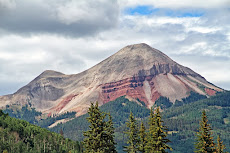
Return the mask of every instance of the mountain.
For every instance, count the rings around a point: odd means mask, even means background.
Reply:
[[[7,105],[28,105],[49,116],[53,114],[61,114],[68,111],[76,111],[76,117],[86,113],[91,102],[99,101],[99,106],[125,95],[131,99],[138,99],[144,102],[149,109],[160,96],[167,97],[173,104],[176,100],[180,100],[189,96],[191,91],[204,95],[210,96],[222,91],[223,90],[206,81],[205,78],[188,68],[177,63],[160,51],[151,47],[146,44],[142,43],[140,44],[130,45],[125,47],[113,55],[91,68],[78,74],[66,75],[62,73],[49,70],[44,72],[28,84],[20,89],[14,94],[2,96],[0,98],[0,107],[4,107]]]

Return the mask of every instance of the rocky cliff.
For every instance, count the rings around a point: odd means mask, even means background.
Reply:
[[[223,90],[206,81],[203,77],[190,69],[179,64],[174,61],[160,51],[153,48],[145,44],[136,44],[125,47],[113,55],[91,68],[81,73],[72,75],[66,75],[62,73],[48,70],[44,72],[27,85],[23,87],[13,94],[0,97],[0,108],[9,105],[16,104],[20,105],[29,104],[33,107],[42,112],[49,115],[69,111],[76,111],[78,116],[86,113],[90,103],[97,101],[102,105],[121,96],[126,95],[135,99],[139,99],[145,103],[147,107],[151,107],[160,96],[164,96],[169,98],[173,102],[189,96],[190,90],[205,95],[215,95],[216,92]]]

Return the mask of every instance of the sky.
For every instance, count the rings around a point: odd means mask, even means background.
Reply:
[[[35,0],[31,1],[25,0],[0,0],[0,95],[10,94],[16,92],[17,90],[31,81],[45,70],[53,70],[68,74],[75,74],[83,71],[89,68],[115,53],[122,48],[128,45],[140,43],[146,43],[152,47],[160,50],[178,63],[190,68],[204,77],[210,82],[226,90],[230,90],[230,0],[207,0],[205,1],[197,0],[111,0]]]

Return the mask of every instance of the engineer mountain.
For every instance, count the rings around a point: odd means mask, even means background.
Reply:
[[[210,96],[223,90],[206,81],[205,78],[190,69],[179,64],[174,61],[160,51],[151,47],[146,44],[142,43],[140,44],[130,45],[125,47],[113,55],[91,68],[78,74],[66,75],[62,73],[49,70],[44,72],[28,84],[20,89],[15,93],[10,95],[0,96],[0,107],[4,107],[7,105],[25,105],[27,104],[46,115],[59,114],[69,111],[76,111],[78,116],[86,113],[91,102],[98,101],[100,106],[121,96],[125,96],[131,99],[138,99],[143,101],[149,109],[160,96],[168,97],[173,102],[189,96],[190,92],[193,91],[200,94]]]

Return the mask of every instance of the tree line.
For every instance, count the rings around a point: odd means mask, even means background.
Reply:
[[[100,153],[115,153],[117,152],[116,148],[114,126],[111,115],[100,110],[97,102],[96,104],[91,104],[91,105],[88,111],[87,121],[89,122],[89,130],[84,132],[84,139],[83,143],[78,142],[66,139],[60,134],[50,132],[47,130],[20,120],[10,117],[0,110],[0,152],[64,152],[71,152]],[[168,145],[171,141],[167,138],[168,130],[162,119],[159,106],[155,110],[151,109],[148,119],[148,130],[142,121],[139,125],[137,117],[136,119],[131,111],[126,123],[126,127],[123,131],[126,138],[126,145],[123,146],[123,151],[131,153],[160,153],[169,152],[173,149]],[[205,110],[202,113],[202,118],[200,122],[199,133],[198,131],[194,151],[198,153],[224,153],[225,147],[219,134],[217,138],[217,143],[214,143],[211,126],[208,122],[207,116]]]
[[[130,153],[164,153],[169,152],[173,150],[168,143],[172,142],[167,138],[168,131],[162,119],[159,106],[155,110],[151,109],[150,114],[148,121],[149,129],[146,129],[142,121],[139,127],[137,121],[131,112],[128,120],[126,123],[126,129],[124,132],[127,138],[126,145],[122,147],[124,151]],[[95,105],[92,103],[88,111],[89,117],[87,117],[88,122],[90,123],[88,131],[84,132],[84,153],[116,153],[116,144],[114,140],[114,129],[111,115],[107,113],[100,111],[97,102]],[[211,126],[209,125],[205,110],[202,113],[202,118],[200,124],[199,132],[197,132],[197,137],[195,145],[195,153],[224,153],[225,146],[221,140],[219,134],[217,140],[217,144],[215,144],[213,139]]]

